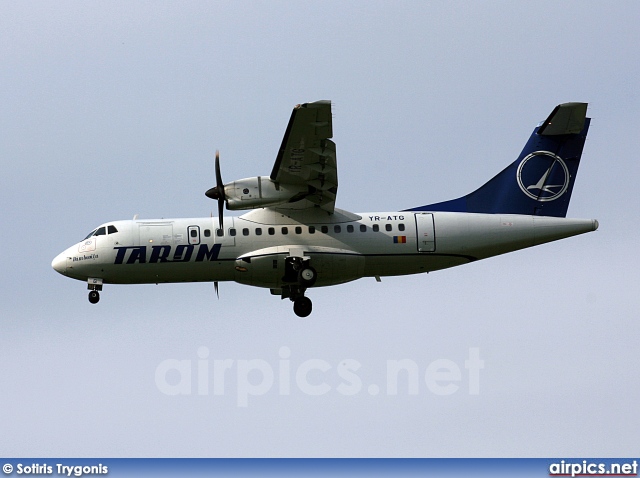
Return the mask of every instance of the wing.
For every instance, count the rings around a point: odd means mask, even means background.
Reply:
[[[277,207],[299,209],[318,207],[333,214],[338,185],[335,143],[329,139],[332,135],[332,125],[331,102],[325,100],[298,105],[294,108],[290,119],[270,177],[277,184],[307,187],[306,191],[294,196],[288,204]]]

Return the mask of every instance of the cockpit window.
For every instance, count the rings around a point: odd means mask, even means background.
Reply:
[[[95,229],[84,238],[83,241],[88,239],[93,236],[97,236],[117,233],[118,231],[116,227],[112,225],[109,225],[105,227],[105,226]]]

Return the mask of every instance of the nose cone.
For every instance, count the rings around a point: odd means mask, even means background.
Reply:
[[[51,265],[54,270],[61,274],[66,275],[67,255],[66,257],[65,251],[54,258]]]

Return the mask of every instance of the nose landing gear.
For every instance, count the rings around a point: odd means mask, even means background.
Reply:
[[[88,278],[88,288],[90,291],[88,297],[90,304],[94,304],[98,303],[100,299],[100,295],[99,293],[102,289],[103,284],[103,280],[99,278]]]
[[[98,291],[94,290],[91,290],[89,293],[88,298],[90,303],[95,304],[100,300],[100,296]]]

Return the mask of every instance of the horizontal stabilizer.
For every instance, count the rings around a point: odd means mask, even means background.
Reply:
[[[588,104],[572,102],[558,105],[544,122],[539,127],[537,134],[548,136],[554,135],[577,134],[583,130],[585,121]]]

